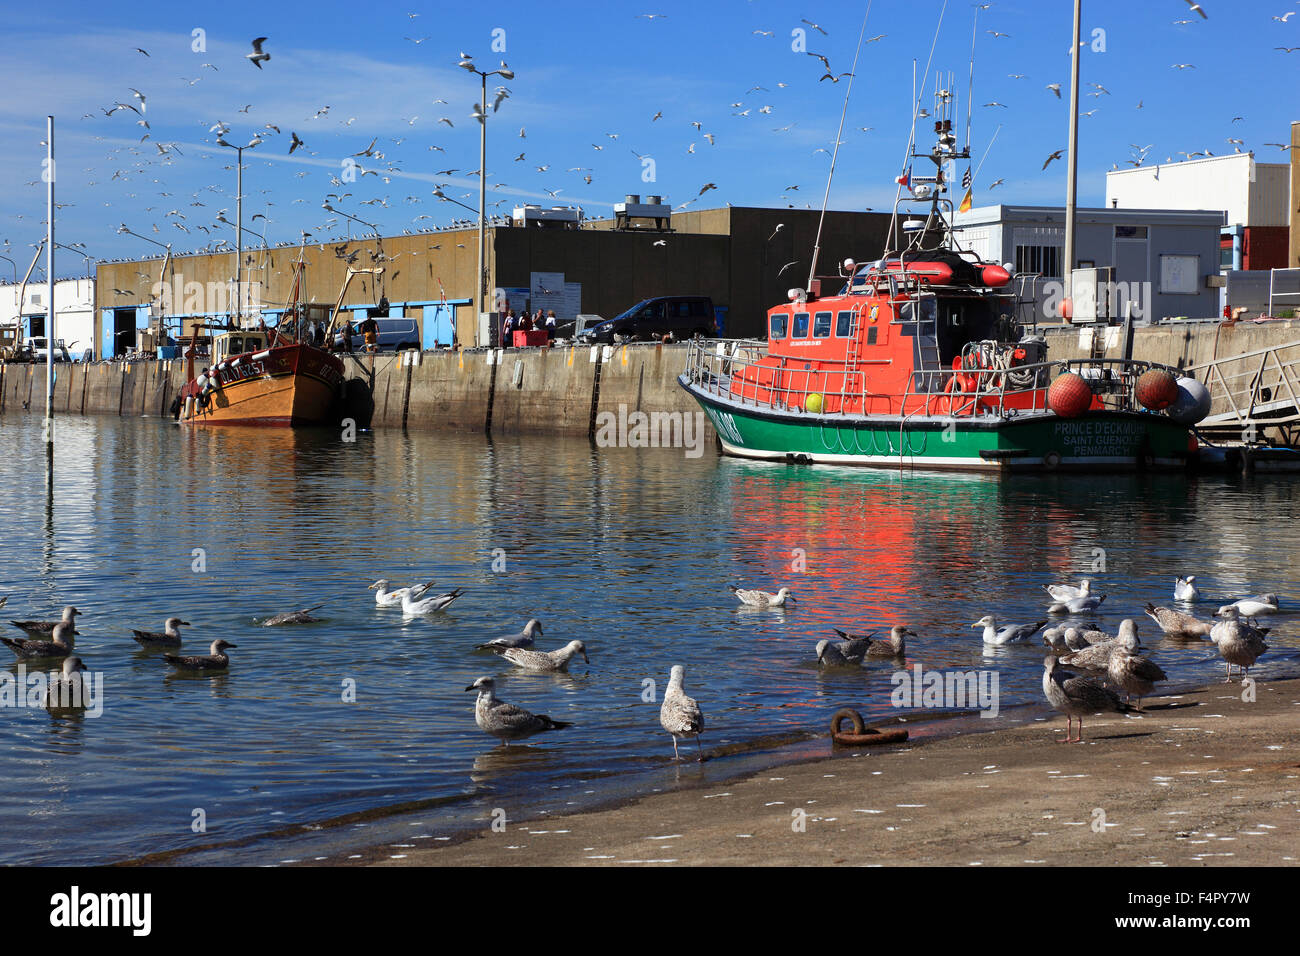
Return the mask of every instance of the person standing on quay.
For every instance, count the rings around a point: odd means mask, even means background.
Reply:
[[[368,316],[360,325],[358,330],[363,334],[365,351],[373,353],[377,350],[378,338],[378,326],[374,316]]]

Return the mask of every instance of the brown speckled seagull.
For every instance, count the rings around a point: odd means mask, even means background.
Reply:
[[[205,670],[224,670],[229,668],[229,658],[224,650],[238,647],[222,638],[212,642],[209,655],[203,656],[181,656],[169,654],[165,655],[165,660],[170,664],[182,670],[200,671]]]
[[[39,621],[35,620],[23,621],[10,621],[11,624],[35,638],[49,638],[52,634],[56,625],[63,622],[75,625],[75,618],[83,612],[72,606],[67,606],[63,609],[62,618],[58,621]]]
[[[518,648],[507,648],[496,651],[499,655],[514,664],[527,670],[548,672],[567,671],[571,659],[580,654],[586,663],[590,665],[584,642],[580,640],[573,640],[563,647],[551,652],[542,652]]]
[[[19,657],[24,659],[65,657],[72,653],[77,632],[70,621],[60,621],[53,626],[52,640],[42,640],[36,639],[18,640],[7,638],[0,638],[3,643],[11,648]]]
[[[676,665],[671,668],[669,683],[664,695],[660,715],[661,726],[672,735],[675,759],[680,759],[677,746],[677,738],[695,736],[700,759],[702,760],[702,747],[698,741],[704,727],[704,716],[696,701],[685,694],[683,688],[684,666]]]
[[[503,746],[508,746],[508,741],[523,739],[539,733],[561,729],[572,726],[570,722],[556,721],[545,715],[536,715],[515,705],[499,700],[495,695],[495,681],[490,675],[479,678],[464,690],[479,692],[475,704],[475,720],[480,729],[500,740]]]
[[[1114,691],[1107,687],[1097,678],[1078,676],[1062,668],[1057,657],[1049,656],[1044,659],[1043,688],[1046,698],[1053,707],[1067,715],[1067,737],[1057,742],[1082,742],[1082,716],[1105,711],[1122,712],[1125,708]],[[1074,718],[1079,719],[1079,735],[1076,739],[1071,736],[1071,724]]]
[[[144,647],[158,646],[179,647],[182,643],[182,636],[179,630],[179,626],[189,626],[189,622],[176,617],[170,617],[164,623],[164,632],[150,632],[132,629],[134,639]]]

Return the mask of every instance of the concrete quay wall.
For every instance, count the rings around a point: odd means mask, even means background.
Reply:
[[[700,408],[676,382],[685,362],[686,345],[639,344],[624,346],[561,346],[556,348],[356,355],[346,357],[346,377],[360,382],[374,400],[370,427],[580,435],[593,434],[601,415],[638,412],[695,414]],[[174,360],[149,362],[57,365],[53,407],[61,413],[164,417],[185,379],[184,362]],[[1136,328],[1133,358],[1184,367],[1300,340],[1300,321],[1279,320],[1261,324],[1193,322]],[[0,364],[0,413],[7,415],[44,412],[44,366]],[[1117,326],[1095,330],[1059,326],[1042,328],[1052,359],[1084,358],[1093,353],[1093,336],[1100,337],[1097,351],[1112,359],[1123,356],[1123,330]],[[706,440],[713,440],[712,426],[706,420]]]

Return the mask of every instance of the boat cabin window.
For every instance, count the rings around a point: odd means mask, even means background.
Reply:
[[[841,311],[837,314],[835,334],[838,337],[846,337],[850,334],[853,313],[850,311]]]
[[[778,313],[771,316],[770,321],[770,338],[773,340],[783,339],[786,334],[789,315],[782,313]]]
[[[938,316],[937,300],[932,296],[925,296],[917,300],[910,300],[901,304],[897,311],[897,321],[907,323],[919,320],[924,323],[933,323]]]
[[[226,346],[223,350],[224,354],[229,355],[233,355],[238,354],[244,351],[242,336],[231,336],[226,341]]]
[[[806,312],[794,313],[792,337],[797,338],[805,338],[808,336],[809,322],[809,313]]]
[[[830,337],[831,332],[832,312],[820,312],[815,314],[813,329],[813,337],[817,338]]]

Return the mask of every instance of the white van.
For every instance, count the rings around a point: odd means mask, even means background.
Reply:
[[[48,346],[46,337],[27,337],[23,343],[23,349],[33,356],[33,360],[38,363],[47,362]],[[54,356],[54,362],[72,362],[63,338],[58,340],[55,347]]]

